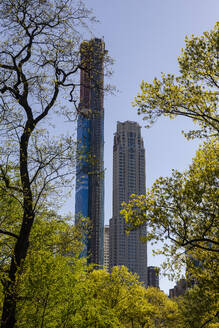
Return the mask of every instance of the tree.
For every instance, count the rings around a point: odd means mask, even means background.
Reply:
[[[172,74],[162,74],[161,80],[155,78],[153,84],[142,81],[141,92],[135,99],[134,106],[138,106],[138,113],[143,115],[149,126],[155,122],[160,116],[166,116],[172,119],[178,116],[184,116],[199,124],[200,129],[191,131],[185,134],[187,138],[202,137],[208,138],[199,149],[188,170],[181,172],[173,170],[171,176],[157,179],[145,196],[132,195],[128,204],[124,203],[122,212],[125,218],[128,231],[137,228],[143,224],[147,223],[149,230],[146,239],[154,242],[163,241],[163,248],[157,252],[168,256],[163,268],[169,267],[173,275],[185,266],[188,285],[196,285],[188,291],[179,303],[181,314],[184,319],[181,327],[187,328],[204,327],[212,328],[218,326],[218,272],[219,235],[218,230],[219,223],[218,214],[218,178],[219,174],[218,165],[219,146],[218,142],[219,126],[219,119],[217,111],[218,91],[218,22],[213,30],[205,33],[200,37],[186,38],[186,46],[178,60],[181,75],[175,78]]]
[[[110,274],[103,270],[95,270],[89,273],[87,280],[83,286],[83,290],[85,293],[83,298],[84,302],[78,311],[78,318],[80,314],[81,322],[78,321],[76,327],[103,327],[140,328],[150,328],[161,327],[165,328],[176,327],[180,327],[180,316],[177,303],[169,299],[163,292],[156,288],[146,288],[138,281],[137,276],[129,272],[127,268],[123,266],[117,267],[115,266]]]
[[[212,30],[208,32],[204,32],[201,37],[191,36],[191,38],[186,37],[186,46],[178,60],[181,75],[176,77],[172,74],[162,74],[161,80],[155,78],[152,84],[142,81],[141,86],[141,91],[134,100],[134,105],[138,110],[138,114],[143,114],[143,118],[147,123],[147,127],[151,126],[160,116],[165,116],[172,118],[179,116],[184,116],[191,119],[200,126],[200,130],[196,130],[185,133],[188,138],[208,136],[211,135],[218,135],[219,131],[219,119],[217,111],[218,97],[218,43],[218,33],[219,23],[217,22]]]
[[[219,327],[219,315],[218,308],[219,304],[218,297],[218,290],[208,288],[208,286],[202,284],[198,284],[188,290],[187,291],[184,296],[178,299],[179,309],[183,319],[183,327],[188,328],[214,328]]]
[[[75,144],[72,138],[63,136],[59,139],[51,138],[48,130],[45,128],[51,116],[58,112],[69,116],[73,110],[66,110],[65,103],[65,96],[69,94],[69,100],[74,103],[76,101],[77,73],[80,67],[79,56],[79,45],[81,37],[81,29],[86,26],[86,22],[91,17],[90,13],[81,2],[74,4],[73,0],[48,0],[44,1],[24,0],[2,0],[0,6],[0,28],[1,32],[0,69],[0,106],[1,110],[0,119],[1,142],[0,153],[0,187],[3,192],[16,201],[19,208],[16,234],[10,234],[10,230],[1,229],[0,233],[13,240],[11,249],[9,270],[3,281],[4,289],[4,300],[1,324],[1,328],[13,328],[15,324],[15,315],[18,296],[15,288],[17,277],[21,275],[29,247],[29,239],[36,215],[40,210],[45,199],[51,191],[59,191],[63,184],[67,185],[69,181],[69,176],[73,171],[74,164]],[[58,102],[61,97],[62,103]]]
[[[16,277],[17,306],[16,317],[16,327],[21,327],[25,326],[32,327],[40,327],[56,325],[60,327],[66,327],[72,323],[72,316],[79,305],[75,306],[78,299],[78,293],[81,282],[86,279],[86,260],[78,258],[82,249],[82,231],[79,226],[72,226],[67,219],[58,217],[56,213],[45,210],[44,213],[36,217],[30,236],[30,245],[25,262],[22,269],[22,274]],[[0,300],[3,298],[3,291],[0,286]],[[4,248],[1,248],[1,258],[3,257]],[[0,310],[2,310],[2,305],[0,301]]]
[[[209,139],[199,150],[188,171],[183,173],[173,170],[171,177],[157,179],[146,197],[134,195],[128,205],[124,203],[123,213],[130,229],[135,228],[146,221],[152,229],[148,235],[148,239],[154,238],[158,240],[162,235],[171,240],[173,248],[169,248],[169,244],[164,246],[165,252],[176,256],[176,249],[182,248],[188,250],[195,247],[212,252],[218,252],[218,193],[217,189],[218,169],[218,139]],[[201,130],[190,131],[187,135],[188,139],[195,136],[204,137],[214,134],[218,137],[219,125],[217,110],[217,99],[218,77],[217,69],[218,43],[218,22],[213,30],[205,33],[200,37],[186,38],[186,46],[178,60],[181,75],[175,79],[174,75],[162,75],[162,80],[155,79],[153,84],[142,82],[141,88],[142,92],[135,98],[135,104],[138,108],[138,113],[144,113],[144,120],[148,120],[148,127],[152,124],[162,115],[172,118],[179,116],[185,116],[200,124]]]
[[[219,241],[218,228],[219,224],[218,211],[218,200],[219,196],[217,183],[218,181],[218,140],[208,140],[204,145],[199,148],[193,161],[188,170],[182,173],[173,170],[172,176],[164,178],[158,178],[145,196],[133,195],[129,203],[123,204],[124,208],[123,212],[127,223],[127,228],[131,230],[146,222],[147,223],[149,232],[146,238],[154,243],[162,240],[163,244],[161,250],[157,252],[167,256],[164,264],[164,268],[172,269],[172,276],[181,271],[183,266],[186,270],[186,274],[188,290],[184,297],[179,301],[180,311],[184,322],[181,327],[189,328],[204,327],[214,327],[214,324],[218,323],[218,289],[219,283],[218,279],[219,265],[218,257],[219,249]]]
[[[30,239],[31,247],[29,248],[22,275],[17,284],[18,300],[16,318],[16,326],[21,327],[25,326],[32,327],[44,327],[51,326],[68,327],[72,321],[72,316],[76,308],[75,304],[78,297],[77,295],[81,281],[85,275],[86,260],[79,257],[82,246],[81,240],[83,231],[69,224],[69,222],[63,219],[58,221],[53,213],[49,218],[43,219],[37,218],[35,225],[34,225]]]
[[[218,227],[219,223],[218,218],[218,199],[219,197],[217,185],[218,177],[218,158],[219,150],[217,140],[210,140],[202,145],[197,152],[192,164],[187,171],[181,173],[175,170],[170,177],[162,178],[157,179],[146,195],[132,195],[129,204],[123,203],[123,212],[127,225],[127,229],[131,230],[146,222],[150,230],[146,239],[158,241],[158,240],[167,241],[164,245],[163,250],[166,255],[170,255],[175,260],[183,252],[188,252],[194,249],[199,249],[213,253],[219,253]],[[171,241],[171,246],[168,242]]]
[[[42,217],[36,217],[30,237],[30,245],[23,268],[23,274],[16,279],[17,300],[16,327],[20,328],[26,326],[34,328],[59,326],[61,328],[83,328],[102,327],[141,328],[146,327],[150,328],[161,327],[167,328],[179,325],[180,316],[177,303],[169,299],[163,292],[155,288],[145,289],[138,280],[136,275],[130,274],[125,266],[114,267],[111,273],[101,270],[95,270],[91,267],[87,267],[85,259],[80,259],[79,255],[82,248],[81,238],[82,230],[78,227],[71,226],[65,219],[58,220],[55,213],[46,211]],[[0,310],[3,292],[0,286]]]

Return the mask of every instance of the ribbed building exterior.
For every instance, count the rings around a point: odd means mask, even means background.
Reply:
[[[152,266],[148,266],[147,270],[148,274],[148,287],[154,287],[159,288],[159,272],[157,267]]]
[[[75,204],[76,222],[82,217],[89,217],[92,227],[89,237],[85,236],[85,246],[83,255],[88,257],[88,262],[103,265],[104,259],[103,248],[104,250],[104,166],[103,162],[104,148],[104,110],[103,106],[104,92],[104,63],[105,45],[103,40],[95,38],[89,41],[84,41],[81,45],[80,51],[81,53],[80,100],[79,111],[77,125],[78,152],[82,154],[78,158],[76,172],[76,195]]]
[[[146,236],[146,228],[145,226],[135,231],[133,231],[127,236],[125,232],[125,224],[124,219],[119,212],[122,210],[121,204],[123,201],[128,202],[131,194],[145,194],[145,151],[143,141],[141,137],[141,127],[135,122],[126,121],[125,123],[117,122],[117,130],[114,136],[113,157],[113,215],[110,221],[110,268],[117,265],[125,265],[133,273],[137,273],[146,287],[147,285],[147,245],[139,240],[139,236]]]
[[[109,227],[110,226],[106,225],[104,227],[104,267],[108,272],[109,270]]]

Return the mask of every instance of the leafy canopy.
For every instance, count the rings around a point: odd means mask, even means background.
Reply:
[[[0,191],[6,194],[9,201],[17,201],[16,205],[19,209],[18,213],[10,217],[11,226],[6,226],[4,216],[0,216],[0,222],[4,221],[0,231],[0,244],[4,246],[4,263],[8,268],[3,278],[4,292],[4,300],[1,324],[1,328],[13,328],[16,323],[16,309],[19,298],[19,292],[16,287],[18,279],[22,279],[24,275],[24,267],[30,244],[31,234],[35,219],[45,205],[51,206],[49,195],[56,193],[60,197],[64,188],[70,186],[75,170],[75,143],[72,137],[62,136],[55,138],[48,125],[51,119],[55,121],[55,114],[75,117],[75,109],[72,104],[76,104],[78,100],[78,93],[74,91],[79,87],[80,55],[80,45],[84,28],[92,18],[91,13],[85,6],[82,1],[66,0],[48,0],[44,1],[24,0],[1,0],[0,5],[0,139]],[[66,99],[72,103],[66,110]],[[14,234],[13,225],[17,228]],[[58,196],[53,204],[57,203]]]
[[[190,38],[186,37],[185,42],[186,44],[184,49],[182,49],[182,54],[178,59],[179,66],[181,75],[176,77],[172,74],[166,74],[162,73],[160,80],[156,78],[150,83],[142,81],[141,86],[141,91],[135,99],[133,104],[137,109],[139,114],[143,114],[143,118],[146,122],[146,127],[150,126],[161,116],[165,116],[172,118],[179,116],[184,116],[192,119],[194,122],[199,124],[200,129],[191,131],[184,134],[189,138],[200,137],[212,135],[218,135],[219,131],[219,119],[217,110],[218,98],[218,90],[219,86],[218,81],[218,58],[219,22],[217,22],[212,30],[208,32],[204,32],[201,38],[193,35]]]
[[[218,227],[219,223],[218,214],[218,207],[219,191],[217,187],[219,172],[218,164],[219,148],[217,140],[210,140],[201,145],[188,170],[182,173],[174,169],[171,176],[165,178],[161,177],[155,181],[151,189],[147,192],[146,196],[142,195],[132,195],[129,203],[123,203],[123,210],[120,212],[124,215],[128,230],[134,229],[146,222],[149,228],[149,232],[146,238],[149,240],[160,240],[165,241],[167,239],[172,242],[171,247],[168,242],[164,244],[164,253],[168,254],[174,257],[177,255],[176,250],[189,250],[196,248],[213,252],[219,252]]]

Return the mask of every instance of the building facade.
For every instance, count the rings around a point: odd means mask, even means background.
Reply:
[[[147,270],[148,274],[147,277],[148,275],[148,287],[154,287],[159,288],[159,273],[158,268],[157,268],[153,266],[148,266]]]
[[[77,125],[78,157],[76,171],[76,187],[75,206],[76,222],[82,217],[89,217],[91,224],[91,232],[88,236],[84,236],[85,247],[82,256],[88,256],[88,262],[103,265],[104,259],[103,251],[104,247],[104,169],[103,161],[104,149],[104,110],[103,106],[104,92],[104,66],[105,44],[101,39],[96,38],[89,41],[82,42],[80,50],[81,56],[80,94],[80,101]]]
[[[178,297],[185,294],[186,290],[188,286],[188,284],[186,280],[184,279],[180,279],[172,289],[169,289],[169,298],[173,298]]]
[[[140,241],[140,237],[146,235],[146,225],[137,230],[130,232],[128,236],[126,235],[124,218],[121,216],[120,212],[122,208],[121,205],[122,201],[128,202],[131,194],[145,194],[145,151],[143,141],[141,137],[141,127],[135,122],[126,121],[125,123],[117,122],[117,130],[114,136],[113,157],[113,215],[110,221],[110,270],[113,266],[120,265],[124,265],[128,268],[130,272],[139,274],[141,282],[142,280],[147,287],[147,244]]]
[[[110,226],[106,225],[104,227],[104,267],[108,272],[109,270],[109,227]]]

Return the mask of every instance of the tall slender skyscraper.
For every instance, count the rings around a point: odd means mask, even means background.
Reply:
[[[125,123],[117,122],[117,131],[114,136],[113,159],[113,216],[110,222],[110,268],[116,265],[126,265],[130,271],[139,275],[141,282],[142,280],[147,287],[147,245],[139,240],[139,236],[146,236],[146,225],[137,230],[131,232],[128,237],[125,232],[125,225],[124,218],[120,215],[121,207],[121,203],[124,201],[128,202],[131,194],[145,194],[145,151],[143,142],[141,135],[140,126],[135,122],[126,121]]]
[[[80,99],[79,112],[77,124],[77,131],[78,149],[82,157],[78,159],[76,173],[76,200],[75,204],[76,222],[81,216],[85,217],[89,217],[92,226],[90,235],[87,239],[85,235],[85,247],[83,255],[88,256],[88,261],[92,263],[103,265],[104,253],[103,255],[104,241],[104,179],[103,175],[104,169],[103,163],[104,143],[104,110],[103,106],[104,88],[104,63],[105,45],[103,40],[95,38],[89,41],[84,41],[81,45],[81,56]]]

